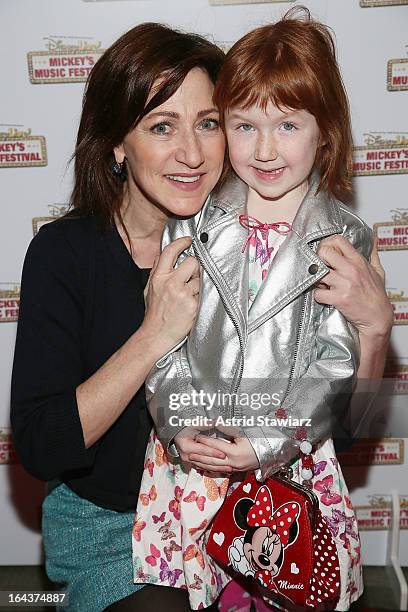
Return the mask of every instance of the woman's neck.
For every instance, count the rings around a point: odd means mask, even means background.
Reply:
[[[116,224],[119,232],[125,244],[138,266],[142,268],[148,268],[152,267],[154,258],[160,253],[160,243],[164,227],[169,218],[169,214],[146,198],[142,192],[135,186],[129,186],[128,181],[124,188],[124,194],[121,209],[121,214],[122,220],[127,232],[128,237],[117,217]]]
[[[277,199],[267,198],[262,197],[259,193],[250,187],[248,191],[247,209],[248,215],[254,217],[264,223],[275,223],[281,221],[292,223],[294,219],[302,201],[308,190],[308,183],[303,183],[297,187]]]
[[[164,227],[170,215],[164,211],[159,207],[147,199],[139,189],[129,187],[127,182],[124,189],[124,194],[121,209],[121,214],[123,222],[128,232],[132,239],[146,239],[158,233],[160,238]]]

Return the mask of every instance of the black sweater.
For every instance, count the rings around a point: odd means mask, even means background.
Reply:
[[[76,387],[90,376],[130,337],[143,321],[144,313],[143,289],[147,281],[148,271],[139,269],[134,263],[114,226],[103,231],[94,219],[69,216],[43,226],[29,246],[23,269],[20,310],[13,369],[11,397],[11,419],[15,448],[25,468],[36,477],[43,480],[60,479],[79,495],[100,506],[122,511],[135,507],[142,475],[146,445],[151,423],[146,407],[144,388],[140,389],[118,419],[98,442],[88,449],[85,448],[76,399]]]

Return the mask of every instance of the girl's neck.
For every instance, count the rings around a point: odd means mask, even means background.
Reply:
[[[303,199],[307,192],[308,188],[307,181],[292,190],[288,192],[278,199],[264,198],[257,192],[249,186],[247,205],[247,209],[248,215],[254,217],[264,223],[275,223],[281,221],[285,221],[292,223]]]

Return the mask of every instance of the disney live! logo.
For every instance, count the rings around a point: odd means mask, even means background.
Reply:
[[[33,217],[32,221],[33,235],[35,236],[43,225],[47,224],[64,215],[68,211],[69,205],[67,204],[59,204],[55,203],[55,204],[48,205],[49,212],[48,216]]]
[[[74,83],[85,82],[91,70],[104,51],[101,47],[101,43],[89,41],[85,39],[76,40],[68,44],[64,38],[48,37],[45,45],[47,50],[43,51],[32,51],[27,54],[29,76],[31,83],[36,84],[69,83]]]
[[[408,325],[408,297],[404,296],[404,291],[396,292],[393,290],[386,290],[394,312],[394,325]]]
[[[408,4],[408,0],[360,0],[360,6],[364,8],[365,7],[382,7],[402,5],[406,5]]]
[[[362,176],[396,174],[408,173],[408,133],[392,133],[376,132],[365,135],[365,146],[354,146],[354,155],[353,172],[354,176]]]
[[[400,59],[392,59],[388,61],[387,72],[387,87],[388,91],[401,91],[408,90],[408,58],[402,58]]]
[[[268,4],[277,3],[288,2],[292,2],[295,0],[209,0],[210,5],[223,5],[246,4],[251,4],[270,3]]]
[[[17,283],[0,283],[0,323],[5,322],[16,322],[18,319],[20,300],[20,285]]]
[[[384,374],[384,378],[392,382],[392,390],[394,393],[399,395],[404,394],[408,394],[408,358],[401,357],[387,360]]]
[[[391,215],[392,221],[378,222],[373,225],[373,231],[376,238],[377,246],[378,250],[401,250],[408,249],[408,210],[400,209],[391,210],[392,216]]]
[[[385,439],[373,440],[368,439],[356,441],[347,451],[339,452],[339,459],[342,465],[348,465],[352,466],[363,465],[400,465],[404,463],[404,439],[384,438]]]
[[[31,135],[31,129],[20,129],[21,126],[16,127],[4,126],[8,129],[4,131],[0,131],[0,168],[30,167],[47,166],[47,156],[46,141],[44,136]]]
[[[384,530],[388,530],[391,524],[392,514],[391,500],[389,496],[385,495],[374,495],[369,497],[369,504],[365,505],[355,505],[354,508],[358,523],[359,531]],[[400,497],[400,529],[408,529],[408,496],[404,495]]]
[[[13,464],[18,463],[17,455],[13,445],[11,432],[10,428],[0,428],[0,465]]]

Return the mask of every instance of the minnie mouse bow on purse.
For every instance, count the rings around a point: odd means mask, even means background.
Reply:
[[[328,525],[319,508],[316,496],[307,488],[281,475],[272,476],[260,484],[252,474],[239,485],[224,502],[214,519],[207,543],[207,551],[219,565],[230,568],[257,581],[262,588],[262,593],[265,597],[283,605],[303,606],[323,610],[333,610],[339,597],[340,578],[339,563],[336,547]]]

